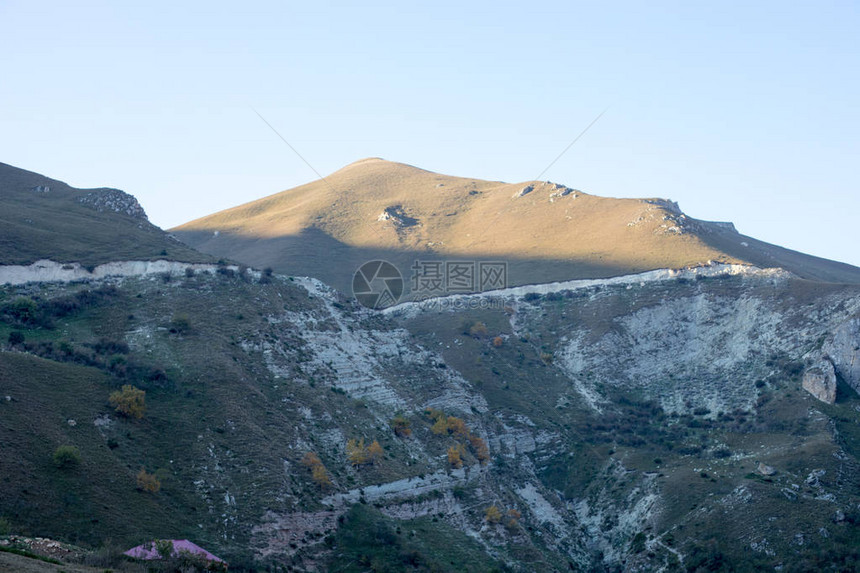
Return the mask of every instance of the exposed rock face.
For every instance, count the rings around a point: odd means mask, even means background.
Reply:
[[[20,285],[32,282],[68,282],[86,280],[96,280],[108,277],[122,277],[141,276],[164,273],[177,276],[185,275],[189,268],[196,273],[215,274],[219,269],[219,265],[190,263],[163,260],[151,261],[120,261],[102,264],[90,270],[77,263],[62,263],[49,260],[40,260],[30,265],[0,265],[0,284]],[[239,267],[234,264],[222,268],[235,272],[239,271]]]
[[[147,218],[145,211],[134,196],[116,189],[102,189],[90,192],[77,199],[81,203],[91,207],[100,212],[111,211],[146,220]]]
[[[737,232],[736,228],[732,222],[711,221],[710,224],[719,228],[734,232]],[[744,245],[747,246],[749,245]]]
[[[513,198],[518,198],[526,195],[530,193],[535,189],[532,185],[527,185],[513,195]]]
[[[550,198],[550,203],[557,199],[568,196],[572,194],[572,198],[577,198],[576,190],[572,189],[560,184],[552,184],[552,190],[549,196]]]
[[[389,222],[399,229],[416,226],[419,222],[418,219],[408,216],[401,205],[396,205],[385,208],[381,214],[377,217],[377,221],[384,222]]]
[[[677,202],[668,199],[657,198],[653,199],[647,199],[643,202],[650,204],[659,206],[680,215],[682,212]]]
[[[839,326],[834,332],[833,337],[825,344],[823,351],[829,356],[836,371],[854,390],[860,393],[860,318],[854,318]]]
[[[828,359],[824,359],[817,364],[806,371],[803,376],[802,387],[820,401],[831,404],[835,403],[836,397],[836,380],[835,371],[832,363]]]

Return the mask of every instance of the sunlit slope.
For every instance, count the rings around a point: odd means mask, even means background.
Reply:
[[[860,282],[860,269],[818,259],[750,240],[738,234],[730,225],[693,220],[682,214],[674,203],[658,199],[620,199],[600,197],[549,182],[508,183],[448,176],[381,159],[366,159],[350,165],[320,180],[192,221],[172,230],[182,241],[204,252],[292,274],[314,276],[345,289],[356,267],[366,260],[381,258],[395,262],[405,274],[415,259],[505,260],[510,264],[509,283],[518,284],[577,278],[603,277],[669,267],[681,267],[716,261],[786,267],[812,279]]]

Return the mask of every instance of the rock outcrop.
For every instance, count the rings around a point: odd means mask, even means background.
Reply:
[[[62,263],[49,260],[40,260],[30,265],[0,265],[0,285],[21,285],[29,283],[58,283],[102,279],[108,277],[122,277],[143,276],[157,274],[168,274],[174,276],[182,276],[189,272],[214,274],[222,270],[237,272],[241,269],[235,265],[222,266],[211,264],[189,263],[163,260],[147,261],[119,261],[102,264],[90,269],[84,267],[79,263]],[[247,271],[252,274],[257,271]]]
[[[802,384],[803,389],[819,400],[832,405],[836,400],[836,376],[833,364],[828,359],[823,359],[804,373]]]
[[[401,205],[396,205],[394,206],[386,207],[381,214],[377,217],[377,221],[391,223],[396,228],[401,229],[415,226],[419,224],[418,219],[408,216]]]
[[[88,193],[77,200],[81,203],[88,206],[100,212],[110,211],[127,215],[134,218],[147,220],[147,216],[143,208],[134,196],[116,189],[100,189]]]
[[[855,317],[840,325],[834,332],[832,338],[825,343],[823,350],[830,358],[837,373],[856,391],[860,394],[860,318]]]
[[[513,195],[513,198],[517,198],[522,197],[530,193],[534,190],[534,186],[532,185],[527,185],[521,189]]]
[[[772,476],[776,474],[776,469],[773,467],[762,462],[757,462],[756,467],[756,472],[763,476]]]

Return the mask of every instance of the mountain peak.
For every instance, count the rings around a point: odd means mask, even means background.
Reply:
[[[314,276],[342,290],[349,290],[353,271],[368,260],[385,259],[396,265],[406,277],[415,260],[507,261],[509,285],[625,275],[662,268],[680,268],[716,262],[746,264],[764,267],[783,267],[803,277],[836,282],[860,282],[860,269],[803,255],[739,235],[730,224],[699,221],[684,215],[677,203],[666,199],[622,199],[601,197],[550,181],[510,183],[444,175],[406,164],[373,157],[355,161],[325,178],[181,225],[173,230],[178,238],[207,253],[296,275]]]

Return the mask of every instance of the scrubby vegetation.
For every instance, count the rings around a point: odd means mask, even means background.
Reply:
[[[310,470],[313,482],[322,489],[326,489],[332,485],[331,479],[328,471],[317,454],[313,452],[306,452],[301,459],[301,464]]]
[[[410,437],[412,432],[411,427],[411,422],[407,418],[402,415],[399,415],[391,420],[390,424],[395,433],[398,437],[405,438]]]
[[[485,555],[475,541],[439,522],[423,519],[395,523],[385,517],[376,510],[365,505],[358,504],[347,512],[338,529],[328,542],[333,549],[333,557],[328,569],[347,572],[375,571],[391,573],[405,571],[468,573],[506,571],[506,567]]]
[[[856,514],[835,515],[834,502],[818,499],[832,492],[838,500],[854,500],[857,412],[849,394],[830,407],[812,403],[797,389],[803,365],[784,353],[762,354],[762,371],[737,373],[757,395],[742,409],[691,399],[671,411],[657,397],[627,387],[596,387],[604,398],[599,414],[583,403],[564,370],[567,358],[558,343],[568,322],[595,328],[595,337],[630,335],[602,314],[658,305],[675,293],[657,289],[644,304],[628,292],[558,293],[506,311],[474,310],[455,320],[443,313],[401,323],[356,311],[345,298],[325,300],[275,276],[261,283],[226,274],[128,280],[115,288],[82,285],[0,288],[0,330],[5,351],[0,354],[0,441],[15,454],[0,464],[4,482],[1,511],[18,530],[99,546],[109,534],[127,549],[145,537],[188,537],[230,560],[237,570],[260,566],[357,570],[491,570],[486,547],[510,563],[528,563],[538,572],[582,568],[582,554],[595,563],[638,563],[644,570],[676,567],[669,546],[698,568],[736,568],[745,561],[771,569],[779,560],[758,552],[752,560],[736,540],[761,526],[804,533],[804,546],[767,534],[779,556],[810,551],[829,555],[848,570],[855,561],[849,548],[857,545]],[[365,349],[373,359],[373,377],[384,377],[402,400],[381,408],[349,377],[352,363],[338,364],[328,342],[309,342],[343,333],[344,346],[358,344],[366,329],[375,329]],[[660,500],[661,513],[646,524],[627,524],[647,495]],[[77,469],[52,463],[57,444],[74,445],[81,457]],[[411,334],[375,355],[377,344],[407,327]],[[732,519],[728,503],[749,493],[751,501],[739,505],[746,519]],[[760,457],[778,469],[774,476],[758,475],[752,462]],[[511,312],[540,316],[514,333]],[[140,407],[116,410],[124,401],[110,395],[140,396]],[[796,561],[820,569],[824,560],[810,553]],[[414,339],[428,350],[400,359]],[[578,382],[596,383],[598,372],[582,372]],[[819,486],[806,478],[816,468],[824,469]],[[692,280],[684,289],[706,288]],[[563,547],[559,531],[571,534]],[[462,533],[479,536],[483,547]],[[340,324],[328,312],[342,312]]]
[[[137,488],[141,491],[154,494],[160,491],[161,487],[161,482],[157,475],[148,472],[143,468],[141,468],[136,477]]]
[[[116,391],[110,394],[109,400],[111,405],[117,413],[130,418],[140,419],[144,416],[146,408],[145,403],[145,391],[130,385],[124,385],[121,390]]]
[[[53,454],[52,459],[55,466],[62,469],[70,469],[79,465],[81,461],[81,455],[77,447],[66,445],[61,446],[57,447]]]
[[[375,440],[366,446],[364,438],[359,439],[352,439],[348,440],[345,449],[348,461],[353,466],[359,466],[367,464],[375,464],[381,461],[384,456],[384,452],[379,442]]]

